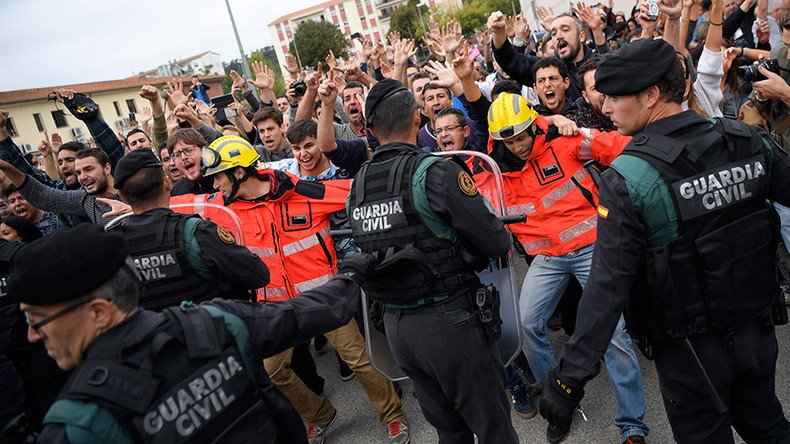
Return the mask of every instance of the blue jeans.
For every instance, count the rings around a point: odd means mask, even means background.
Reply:
[[[785,246],[790,254],[790,208],[784,206],[777,203],[773,204],[775,210],[778,214],[780,218],[781,223],[780,230],[781,236]]]
[[[523,347],[532,371],[538,381],[544,381],[556,364],[554,353],[546,331],[547,322],[555,310],[569,282],[575,276],[583,287],[590,273],[593,251],[593,244],[562,256],[554,257],[537,254],[528,270],[522,288],[520,298],[520,314],[524,340]],[[622,439],[635,434],[646,436],[650,430],[643,421],[646,408],[640,370],[631,340],[625,331],[624,319],[622,315],[604,357],[617,400],[614,422],[620,429]]]

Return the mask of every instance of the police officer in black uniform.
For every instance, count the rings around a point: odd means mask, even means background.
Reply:
[[[7,290],[6,279],[11,274],[13,261],[19,251],[24,247],[23,243],[0,240],[0,442],[5,443],[23,442],[40,430],[43,417],[66,382],[67,374],[58,368],[54,361],[48,356],[42,344],[32,344],[27,340],[25,318],[20,311],[18,305],[10,296]]]
[[[175,213],[169,209],[170,182],[164,173],[161,163],[150,149],[130,152],[118,162],[115,174],[115,185],[124,200],[130,204],[134,213],[118,226],[129,244],[132,257],[145,284],[140,300],[141,306],[156,311],[179,303],[183,300],[190,300],[196,303],[218,297],[237,299],[251,299],[253,291],[268,283],[268,271],[263,262],[245,247],[237,244],[232,234],[223,228],[198,216]]]
[[[370,256],[355,252],[340,265],[339,276],[322,286],[302,293],[299,298],[274,304],[257,304],[216,299],[198,306],[187,302],[159,313],[138,308],[138,274],[124,237],[117,233],[106,233],[94,225],[84,224],[72,229],[57,232],[25,248],[17,257],[15,270],[8,281],[10,295],[19,300],[29,326],[28,339],[43,343],[60,368],[73,371],[65,387],[45,417],[40,442],[99,442],[116,443],[139,442],[174,443],[235,442],[306,443],[304,425],[285,397],[255,367],[266,356],[348,323],[358,307],[360,278],[374,261]]]
[[[386,79],[372,87],[366,101],[366,118],[370,129],[381,142],[371,161],[365,164],[355,178],[349,197],[349,212],[354,238],[362,251],[377,254],[378,264],[366,278],[365,290],[371,298],[385,305],[384,323],[388,340],[398,365],[413,380],[421,409],[428,420],[437,429],[440,443],[473,443],[475,434],[481,443],[518,443],[510,418],[510,402],[505,394],[503,365],[493,338],[488,337],[473,308],[473,298],[481,284],[474,272],[487,266],[490,259],[505,255],[510,247],[510,238],[502,223],[487,209],[469,174],[456,163],[425,154],[415,144],[419,130],[420,112],[413,94],[397,81]]]
[[[778,350],[771,310],[778,294],[775,272],[776,216],[766,199],[790,204],[790,161],[762,131],[737,121],[722,119],[708,120],[681,108],[685,83],[683,68],[672,47],[663,40],[641,40],[600,61],[596,75],[596,88],[606,95],[603,109],[621,133],[635,137],[602,177],[596,247],[591,274],[583,293],[575,332],[562,349],[559,363],[541,386],[540,413],[554,424],[569,423],[574,409],[583,396],[583,385],[600,371],[600,360],[624,309],[628,330],[648,357],[655,360],[665,407],[677,443],[733,443],[731,425],[746,442],[790,442],[790,427],[775,393],[775,370]]]

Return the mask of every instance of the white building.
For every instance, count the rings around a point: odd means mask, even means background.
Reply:
[[[143,72],[138,75],[140,77],[166,77],[188,75],[224,75],[224,69],[219,54],[211,51],[207,51],[200,54],[195,55],[179,60],[175,60],[166,64],[161,65],[154,69]]]
[[[384,40],[389,29],[389,18],[395,7],[405,4],[407,0],[331,0],[283,16],[268,25],[278,60],[281,65],[285,65],[285,56],[289,51],[289,45],[298,26],[306,20],[327,21],[335,25],[347,38],[357,32],[373,41]],[[423,0],[423,4],[432,9],[441,6],[460,7],[462,0]]]

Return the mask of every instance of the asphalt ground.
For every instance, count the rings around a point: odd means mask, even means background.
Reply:
[[[320,375],[326,379],[325,393],[338,410],[338,418],[328,431],[326,443],[384,443],[386,436],[386,426],[378,422],[377,415],[357,380],[343,382],[340,378],[336,359],[330,345],[328,351],[320,355],[313,352]],[[565,443],[620,443],[619,431],[612,421],[615,409],[615,400],[611,384],[605,370],[585,387],[586,395],[581,404],[587,421],[577,411],[571,433]],[[662,401],[654,365],[637,351],[641,368],[647,406],[646,422],[651,429],[647,442],[658,443],[669,443],[674,442]],[[434,443],[438,442],[435,430],[425,419],[421,413],[410,381],[400,382],[403,389],[403,408],[407,416],[411,439],[411,443]],[[790,324],[776,328],[780,348],[777,366],[777,393],[786,409],[790,404],[790,352]],[[512,411],[512,421],[522,443],[545,443],[546,421],[539,416],[528,420],[521,419]],[[562,332],[549,332],[556,352],[568,337]],[[516,281],[519,288],[526,268],[518,265],[516,272]],[[515,259],[517,264],[524,263],[519,257]],[[736,442],[743,443],[736,435]]]

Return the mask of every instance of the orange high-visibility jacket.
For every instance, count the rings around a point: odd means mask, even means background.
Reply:
[[[594,194],[594,200],[597,206],[597,192],[587,170],[582,165],[592,159],[608,166],[622,151],[632,138],[616,132],[604,132],[584,128],[575,136],[562,136],[546,141],[547,123],[540,116],[536,123],[544,132],[536,136],[531,154],[522,170],[503,173],[507,215],[527,214],[527,222],[508,226],[522,244],[528,255],[560,256],[595,243],[598,211],[584,196],[574,181]],[[488,180],[484,174],[476,174],[476,180]]]
[[[271,302],[293,298],[302,292],[318,286],[330,280],[336,274],[337,260],[333,242],[330,236],[330,214],[344,208],[352,180],[304,181],[291,174],[281,171],[266,169],[258,171],[260,175],[266,176],[273,186],[266,199],[261,201],[236,200],[226,205],[241,219],[245,245],[262,259],[269,269],[270,283],[258,292],[258,302]],[[205,196],[186,195],[171,198],[171,203],[194,203],[196,212],[230,230],[233,224],[227,216],[210,207],[200,208],[200,202],[223,204],[223,196],[219,193]]]

